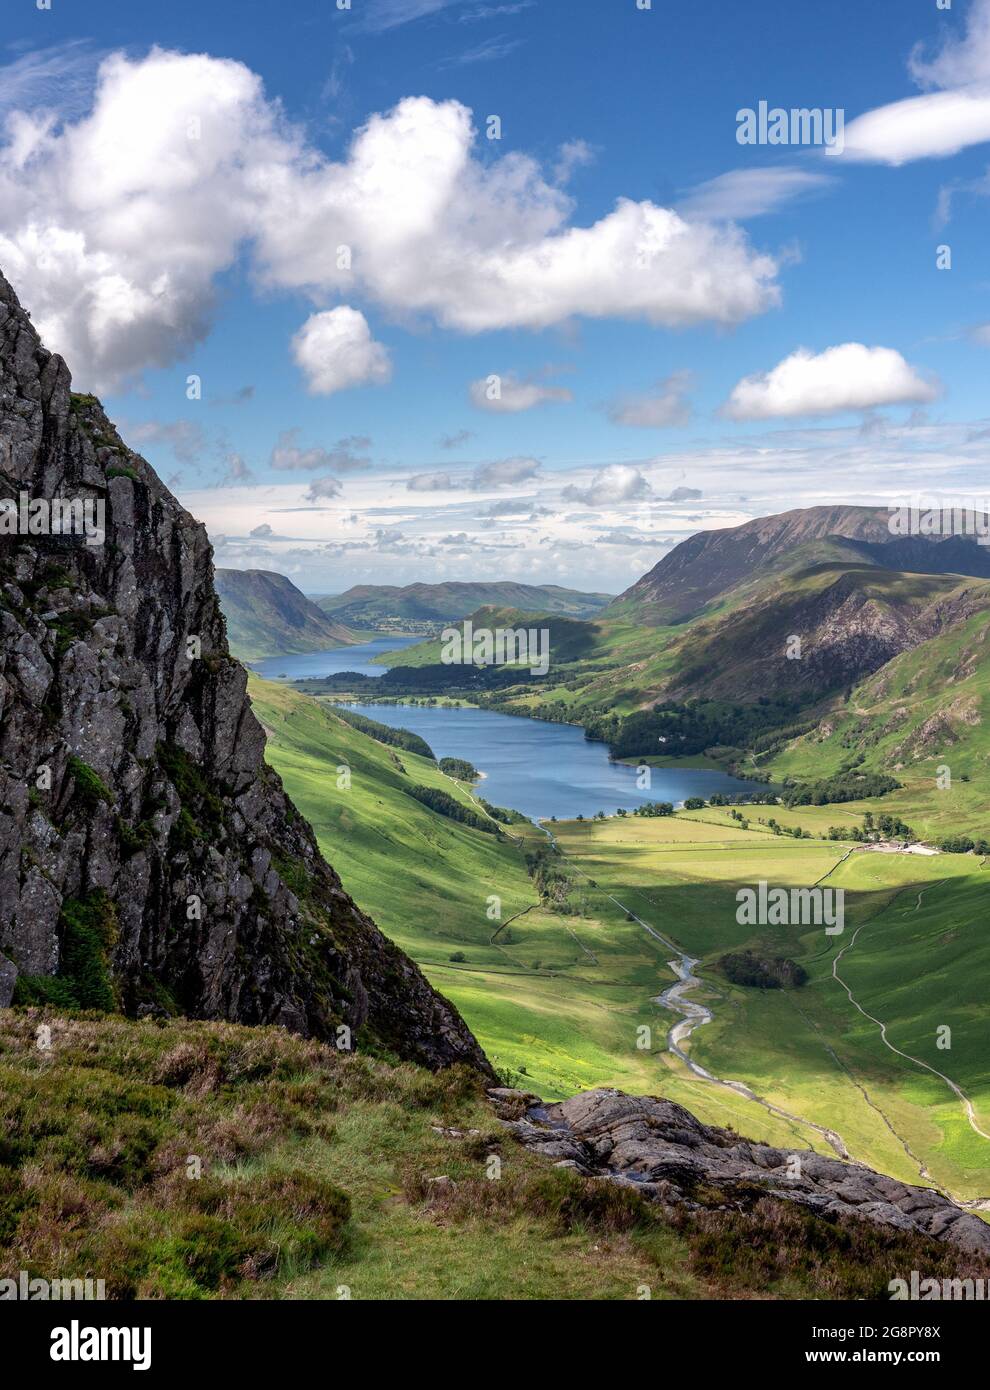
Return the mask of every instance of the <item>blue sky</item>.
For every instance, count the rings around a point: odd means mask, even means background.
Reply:
[[[621,589],[685,534],[793,506],[985,494],[990,284],[986,253],[990,150],[990,0],[883,0],[812,3],[600,0],[353,0],[350,10],[319,0],[277,8],[254,0],[148,7],[54,2],[7,15],[0,100],[0,262],[51,346],[67,355],[78,388],[99,390],[114,420],[210,529],[220,564],[281,570],[311,593],[360,582],[501,576]],[[844,112],[844,147],[739,144],[737,112],[760,105]],[[951,269],[937,269],[937,247],[951,247]],[[489,117],[499,117],[501,139],[486,139]]]

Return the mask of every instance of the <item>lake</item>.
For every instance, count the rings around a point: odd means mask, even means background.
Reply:
[[[610,762],[606,745],[586,740],[581,728],[470,708],[347,702],[347,706],[387,726],[407,728],[424,738],[437,757],[460,757],[487,775],[477,786],[477,794],[496,805],[514,808],[533,818],[594,816],[600,809],[611,815],[619,808],[630,810],[648,801],[668,801],[677,806],[688,797],[759,790],[762,785],[735,779],[716,769],[652,768],[650,788],[638,788],[636,767]],[[302,679],[349,671],[380,677],[388,667],[369,664],[374,656],[411,645],[421,638],[389,634],[369,642],[322,652],[276,657],[249,664],[266,679]]]
[[[425,739],[437,757],[462,757],[487,775],[476,787],[477,794],[496,805],[514,808],[533,818],[593,816],[600,810],[612,815],[619,807],[630,810],[648,801],[668,801],[677,805],[690,796],[709,797],[715,793],[763,790],[757,784],[737,780],[716,769],[652,768],[650,789],[638,789],[636,767],[610,762],[605,744],[588,741],[580,728],[478,709],[347,702],[347,707],[381,723],[410,730]]]
[[[386,635],[364,643],[327,650],[295,655],[274,656],[245,664],[267,680],[316,678],[344,672],[353,672],[372,677],[381,677],[388,666],[371,664],[373,658],[389,651],[399,650],[424,640],[417,636]]]

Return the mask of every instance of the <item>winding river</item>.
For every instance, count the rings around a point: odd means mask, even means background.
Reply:
[[[516,809],[538,823],[553,845],[557,843],[548,821],[633,809],[648,801],[668,801],[677,806],[690,796],[709,797],[718,792],[755,790],[760,785],[735,779],[716,769],[677,767],[651,768],[648,786],[635,767],[611,761],[605,745],[587,740],[580,728],[476,708],[366,702],[347,702],[350,707],[378,722],[412,731],[426,740],[437,758],[454,757],[470,762],[484,775],[475,792],[475,800]],[[670,953],[669,965],[677,980],[654,998],[656,1005],[678,1016],[666,1035],[668,1049],[699,1079],[732,1091],[781,1119],[816,1132],[841,1159],[851,1157],[845,1141],[835,1130],[783,1109],[740,1082],[716,1076],[691,1057],[685,1047],[694,1031],[712,1021],[712,1009],[688,996],[707,984],[693,973],[698,962],[618,898],[606,895]],[[251,664],[266,679],[293,680],[349,671],[378,677],[387,667],[371,663],[374,658],[419,640],[412,637],[384,636],[369,643],[299,656],[276,657]],[[986,1199],[958,1204],[983,1209]],[[948,1078],[943,1077],[964,1101],[968,1100]],[[931,1182],[930,1176],[921,1164],[920,1175]],[[588,876],[569,858],[576,872]]]

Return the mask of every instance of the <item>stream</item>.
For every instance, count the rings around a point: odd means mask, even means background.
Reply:
[[[581,728],[471,707],[347,701],[348,707],[391,727],[404,727],[425,739],[437,757],[461,757],[482,771],[482,780],[471,795],[481,815],[486,813],[480,799],[521,811],[546,834],[551,844],[563,854],[547,821],[634,809],[648,801],[668,801],[677,806],[690,796],[709,798],[716,792],[756,790],[759,784],[742,781],[714,768],[662,767],[650,769],[649,786],[643,786],[636,767],[610,760],[606,746],[586,739]],[[696,1030],[713,1021],[712,1008],[688,996],[710,986],[693,972],[699,962],[613,895],[605,895],[671,954],[667,962],[677,979],[652,1000],[678,1017],[666,1033],[667,1048],[697,1078],[731,1091],[790,1124],[816,1132],[840,1159],[852,1158],[839,1132],[788,1111],[759,1095],[744,1083],[717,1076],[694,1059],[686,1048]],[[329,652],[280,657],[252,664],[264,676],[291,680],[349,669],[377,676],[387,669],[371,660],[417,639],[385,636],[373,642]],[[983,1208],[988,1204],[982,1200],[958,1205]],[[570,859],[580,876],[589,877]]]

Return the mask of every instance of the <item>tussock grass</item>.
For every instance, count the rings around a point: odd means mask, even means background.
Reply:
[[[109,1298],[614,1299],[731,1297],[884,1297],[887,1280],[911,1270],[966,1277],[956,1254],[943,1245],[846,1221],[824,1222],[761,1194],[697,1192],[697,1211],[648,1203],[637,1190],[553,1166],[519,1145],[491,1112],[480,1076],[463,1067],[436,1074],[296,1038],[280,1030],[181,1020],[155,1022],[61,1014],[33,1007],[0,1014],[0,1277],[103,1278]]]

